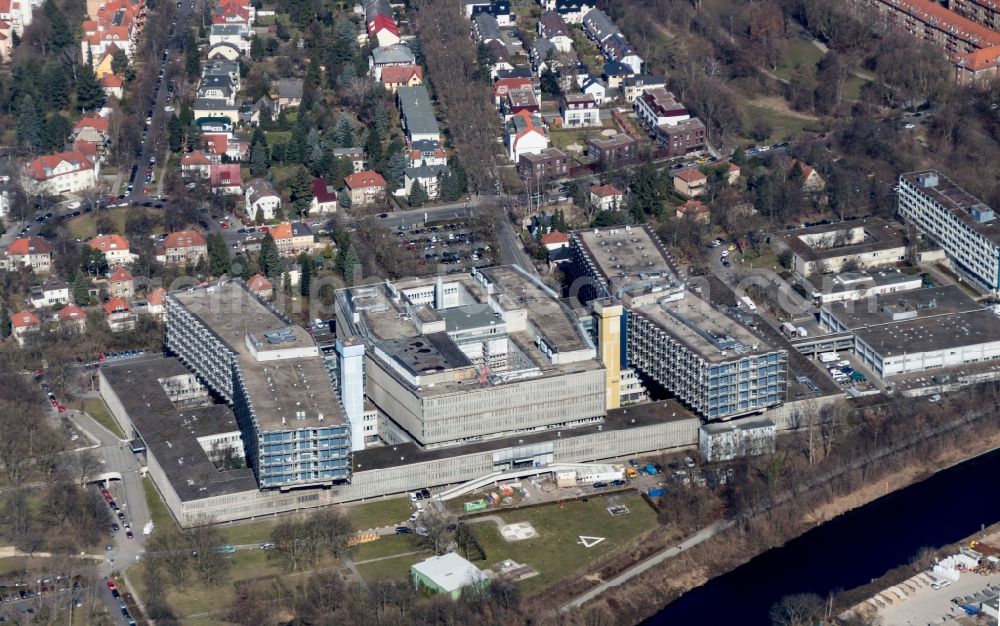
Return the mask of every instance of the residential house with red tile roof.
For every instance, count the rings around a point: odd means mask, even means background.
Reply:
[[[797,165],[801,174],[801,188],[804,193],[817,193],[822,192],[825,188],[825,181],[821,175],[812,167],[799,160],[795,159],[790,164],[790,172],[794,172]]]
[[[29,343],[41,331],[41,323],[38,317],[29,311],[21,311],[11,316],[12,334],[18,342],[21,347]]]
[[[540,117],[534,116],[527,111],[523,111],[512,116],[505,125],[505,144],[507,148],[509,158],[515,163],[519,163],[521,154],[538,154],[549,147],[549,140]]]
[[[164,304],[166,293],[165,288],[158,288],[147,295],[144,313],[159,321],[163,321],[165,315]]]
[[[384,200],[386,189],[386,182],[380,174],[371,170],[367,170],[345,177],[345,188],[350,197],[352,206],[357,207],[369,205]]]
[[[704,193],[708,180],[706,175],[697,169],[693,168],[686,168],[678,171],[673,175],[673,184],[675,191],[682,195],[690,198]]]
[[[553,231],[540,236],[540,243],[545,246],[547,250],[551,251],[566,247],[569,245],[569,239],[568,234],[556,231]]]
[[[17,34],[19,37],[23,35],[24,28],[30,25],[33,20],[33,4],[28,0],[0,0],[0,20],[8,25],[7,34]]]
[[[105,318],[108,325],[112,332],[117,332],[135,329],[136,319],[130,305],[124,298],[118,297],[113,297],[102,307],[105,314]]]
[[[316,238],[307,224],[298,222],[291,223],[285,222],[271,228],[270,232],[281,256],[295,257],[303,252],[311,253]]]
[[[224,195],[242,195],[243,191],[243,186],[239,164],[224,164],[220,163],[210,165],[210,185],[213,193]]]
[[[52,246],[46,240],[36,237],[22,237],[13,241],[3,252],[0,262],[0,266],[9,271],[15,271],[22,267],[29,267],[38,272],[50,272],[52,261]]]
[[[73,138],[75,142],[84,142],[93,146],[97,152],[103,152],[107,144],[109,128],[109,118],[98,115],[84,115],[79,118],[73,127]]]
[[[110,98],[121,100],[124,94],[123,90],[124,82],[122,78],[115,76],[106,76],[100,79],[100,84],[106,95]]]
[[[270,300],[273,296],[273,287],[271,281],[261,274],[256,274],[247,281],[247,283],[249,290],[258,296],[266,300]]]
[[[146,17],[146,5],[142,2],[134,3],[129,0],[108,0],[99,7],[91,20],[84,21],[82,25],[83,33],[81,40],[81,54],[84,59],[90,58],[96,66],[112,45],[122,50],[130,60],[133,58],[139,36]]]
[[[710,216],[709,208],[699,200],[691,199],[676,208],[676,217],[680,219],[689,219],[705,223],[709,222]]]
[[[6,62],[10,61],[13,49],[13,38],[14,34],[11,22],[0,20],[0,61]]]
[[[423,80],[423,68],[418,65],[403,65],[399,66],[390,66],[382,69],[380,80],[387,91],[392,93],[396,93],[399,87],[408,87],[422,84]]]
[[[611,184],[604,184],[604,185],[592,187],[590,191],[590,202],[597,209],[602,211],[619,210],[624,207],[624,192]]]
[[[58,323],[61,330],[70,334],[80,334],[86,331],[86,325],[87,315],[85,310],[74,304],[69,304],[54,313],[54,318]]]
[[[134,277],[122,266],[118,266],[112,273],[108,280],[108,296],[129,299],[133,297],[135,292],[134,283]]]
[[[392,17],[382,14],[377,14],[371,21],[366,24],[366,28],[369,40],[373,47],[378,47],[391,45],[400,43],[401,40],[399,28]]]
[[[202,233],[192,230],[184,230],[170,233],[157,246],[156,255],[157,261],[166,265],[186,265],[193,268],[201,258],[208,259],[207,241]]]
[[[116,234],[100,235],[94,237],[87,242],[87,245],[93,249],[98,250],[104,253],[109,266],[113,266],[122,265],[130,263],[134,260],[134,256],[130,252],[130,245],[128,240],[121,236]]]
[[[37,157],[26,165],[26,173],[32,180],[38,190],[54,195],[79,192],[94,187],[100,170],[99,159],[87,155],[82,149],[73,150]]]
[[[182,174],[186,177],[199,177],[207,180],[210,176],[211,167],[214,161],[201,150],[195,150],[184,155],[181,159],[181,166]]]

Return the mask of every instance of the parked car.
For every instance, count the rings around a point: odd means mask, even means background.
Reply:
[[[398,534],[410,534],[414,531],[409,527],[405,526],[399,526],[395,528],[395,533]]]
[[[594,489],[600,489],[608,487],[608,483],[604,482],[596,482],[592,485]]]

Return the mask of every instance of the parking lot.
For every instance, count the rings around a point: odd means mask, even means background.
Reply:
[[[977,606],[987,599],[997,597],[1000,586],[1000,573],[985,576],[972,573],[964,573],[959,580],[940,590],[934,590],[927,586],[921,587],[914,593],[898,604],[886,606],[878,612],[884,624],[895,626],[915,626],[942,622],[945,618],[956,618],[967,614],[959,605],[966,604]]]
[[[473,267],[494,264],[494,256],[490,246],[482,240],[480,235],[465,222],[451,222],[445,224],[397,230],[395,234],[399,242],[399,246],[411,252],[424,272],[437,271],[439,266],[448,273],[464,272]]]

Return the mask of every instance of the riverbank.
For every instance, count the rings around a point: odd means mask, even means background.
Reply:
[[[737,526],[718,535],[712,540],[665,561],[628,584],[613,588],[586,606],[584,610],[607,614],[608,618],[618,623],[635,623],[646,619],[683,594],[741,565],[772,548],[785,544],[822,523],[902,489],[925,480],[941,469],[986,453],[1000,445],[1000,435],[991,426],[995,420],[991,414],[978,417],[959,418],[951,428],[928,429],[926,437],[899,451],[894,455],[833,477],[822,487],[795,494],[791,500],[755,517],[744,519]],[[617,574],[623,568],[603,568],[598,563],[596,572]],[[544,600],[550,608],[557,599],[548,594]],[[568,592],[581,590],[570,582]],[[597,576],[590,579],[609,580],[608,576]]]
[[[849,610],[856,610],[870,598],[894,586],[898,586],[921,572],[932,568],[935,561],[956,553],[962,548],[968,547],[975,542],[985,542],[991,545],[1000,544],[1000,520],[960,540],[934,550],[929,549],[916,556],[910,563],[903,564],[891,570],[869,584],[851,589],[838,594],[834,598],[835,612],[839,614]],[[946,588],[939,595],[948,598],[955,595],[954,589]],[[926,622],[936,622],[938,616],[927,616]],[[976,576],[974,573],[963,574],[963,578]],[[983,581],[972,580],[974,586]],[[862,613],[867,613],[870,607],[865,607]]]

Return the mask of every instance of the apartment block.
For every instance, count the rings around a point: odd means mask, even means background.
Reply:
[[[898,205],[900,214],[918,228],[923,236],[933,241],[943,249],[954,266],[979,289],[987,293],[994,293],[1000,290],[1000,229],[994,211],[980,200],[965,191],[951,180],[935,170],[902,174],[899,180]]]

